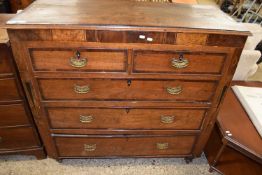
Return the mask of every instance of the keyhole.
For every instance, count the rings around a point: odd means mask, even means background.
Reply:
[[[128,114],[130,111],[130,109],[126,108],[126,113]]]
[[[127,80],[128,87],[129,86],[130,86],[132,82],[131,80]]]
[[[184,54],[180,53],[179,58],[179,60],[183,60],[184,58],[183,59],[183,55]]]
[[[77,59],[80,59],[80,53],[77,49],[76,54]]]

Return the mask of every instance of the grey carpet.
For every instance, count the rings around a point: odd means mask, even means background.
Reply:
[[[209,173],[208,171],[209,167],[206,158],[203,156],[193,160],[193,162],[189,164],[185,163],[184,159],[180,158],[152,158],[148,159],[140,158],[114,159],[67,159],[60,163],[50,158],[42,160],[37,160],[31,156],[0,156],[0,175],[211,175],[209,174],[217,175],[217,173]]]

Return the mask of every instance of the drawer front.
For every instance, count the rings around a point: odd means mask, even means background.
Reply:
[[[107,109],[103,108],[99,109],[95,108],[49,108],[47,109],[52,129],[53,128],[80,128],[103,129],[109,128],[118,129],[176,129],[180,130],[184,129],[193,130],[200,129],[203,118],[205,114],[205,109],[195,109]]]
[[[6,150],[22,148],[27,148],[31,147],[38,146],[38,143],[35,137],[33,129],[30,127],[23,127],[19,128],[12,128],[0,129],[0,151],[2,150]]]
[[[11,57],[9,47],[8,49],[7,45],[0,45],[0,74],[8,73],[12,73]]]
[[[184,53],[174,52],[152,51],[135,51],[134,54],[133,72],[142,73],[150,72],[155,73],[185,73],[194,74],[198,73],[211,74],[221,74],[224,63],[227,54],[222,54],[206,53],[200,52]]]
[[[30,49],[30,53],[34,70],[37,71],[67,71],[100,72],[122,72],[126,71],[127,67],[127,51],[123,50],[87,49]]]
[[[5,126],[10,126],[25,125],[29,125],[29,123],[27,115],[24,107],[23,104],[15,104],[13,105],[0,105],[0,127]]]
[[[176,33],[162,32],[156,32],[136,31],[105,31],[101,30],[97,31],[88,30],[87,32],[86,30],[86,39],[88,42],[92,42],[113,43],[136,43],[157,44],[175,44],[176,42]]]
[[[56,137],[55,139],[58,150],[59,156],[64,157],[79,157],[114,156],[148,156],[182,155],[186,155],[190,154],[195,140],[195,136],[187,136],[165,137],[147,137],[149,136],[141,137],[119,137],[109,136],[107,137],[92,137],[88,138],[82,137],[75,138],[63,137]]]
[[[14,78],[10,78],[8,79],[0,79],[0,101],[4,101],[19,100],[20,98],[17,87],[16,82]]]
[[[181,101],[210,101],[213,95],[214,91],[216,87],[216,82],[179,81],[163,81],[141,80],[129,80],[107,79],[42,79],[38,80],[42,93],[42,98],[45,100],[160,100],[164,101],[168,100]]]

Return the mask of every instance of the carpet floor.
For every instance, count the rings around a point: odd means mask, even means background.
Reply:
[[[218,175],[216,172],[209,173],[208,169],[209,169],[206,158],[203,156],[199,158],[194,159],[192,163],[188,164],[185,163],[184,159],[180,158],[152,158],[148,159],[140,158],[114,159],[66,159],[59,163],[53,159],[48,158],[41,160],[37,160],[31,156],[0,156],[0,175],[90,175],[157,175]]]

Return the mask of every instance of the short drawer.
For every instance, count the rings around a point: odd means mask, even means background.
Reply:
[[[14,72],[12,70],[11,60],[11,56],[10,52],[11,54],[10,48],[6,45],[2,45],[4,44],[0,45],[0,74],[10,73]]]
[[[27,115],[24,107],[23,104],[13,104],[11,105],[0,105],[0,127],[7,126],[28,125],[29,125],[29,123]]]
[[[133,68],[133,72],[136,73],[174,73],[205,74],[221,74],[224,63],[226,58],[226,54],[211,53],[197,52],[188,52],[184,53],[180,52],[175,52],[153,51],[134,51]]]
[[[47,108],[48,114],[52,129],[53,128],[76,128],[105,129],[109,128],[116,129],[163,129],[186,130],[195,130],[200,129],[202,121],[204,117],[205,113],[205,109],[118,109],[96,108]]]
[[[154,137],[146,136],[123,137],[109,136],[93,136],[88,137],[82,136],[84,137],[72,137],[74,138],[66,137],[55,137],[56,145],[58,149],[58,153],[60,157],[84,157],[123,156],[150,156],[187,155],[191,154],[191,151],[195,140],[195,136],[179,136],[171,137],[165,136],[161,137],[153,136]]]
[[[58,49],[52,48],[54,49],[30,49],[30,53],[34,71],[70,71],[91,72],[122,72],[126,71],[127,67],[127,51],[125,50],[96,49]]]
[[[16,82],[17,81],[13,78],[10,78],[6,79],[0,79],[0,101],[6,101],[19,100],[20,98],[17,87]]]
[[[10,128],[0,129],[0,151],[2,150],[6,150],[22,148],[28,148],[38,146],[39,143],[38,142],[35,137],[33,129],[30,127],[21,127],[17,128]]]
[[[165,81],[143,80],[130,80],[108,79],[38,79],[39,84],[42,92],[42,99],[47,100],[160,100],[164,101],[168,100],[179,101],[185,101],[189,102],[196,101],[210,101],[214,93],[216,86],[216,82],[202,81],[201,82],[195,81],[173,81],[169,80]]]

